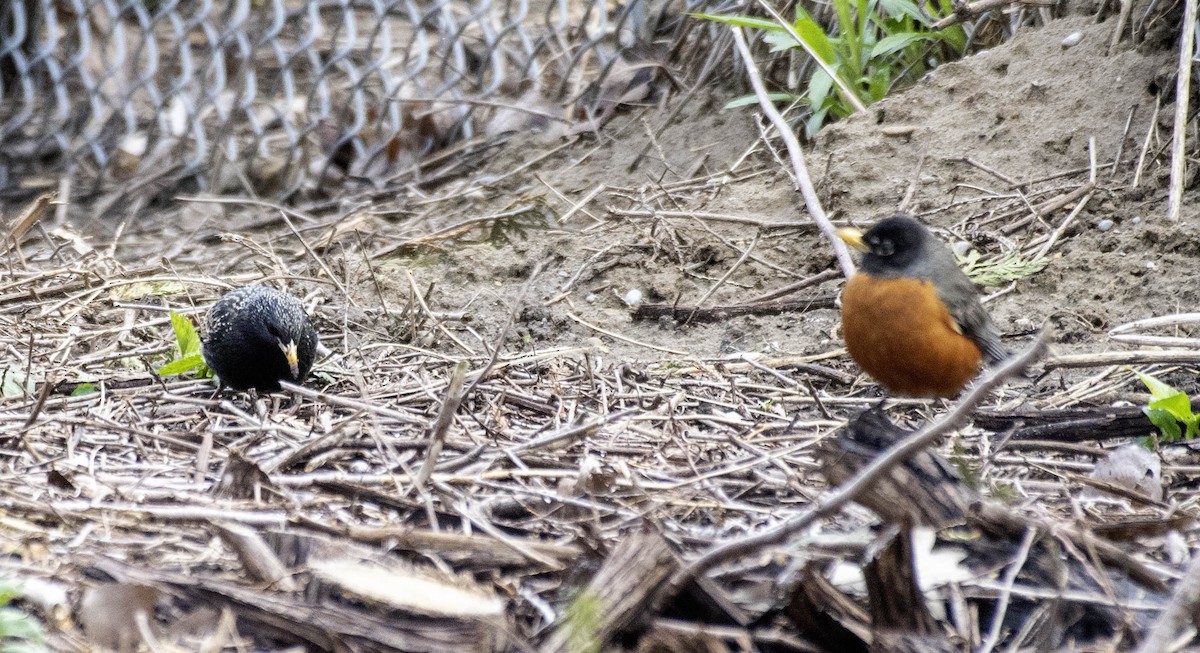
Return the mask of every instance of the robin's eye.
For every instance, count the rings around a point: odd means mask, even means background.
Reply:
[[[282,341],[283,337],[282,331],[275,325],[273,324],[268,324],[267,327],[268,333],[273,337]]]

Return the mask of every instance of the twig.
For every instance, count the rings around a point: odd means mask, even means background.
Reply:
[[[1195,556],[1191,562],[1184,577],[1177,581],[1175,592],[1141,644],[1135,653],[1156,653],[1175,649],[1169,645],[1180,635],[1180,630],[1186,626],[1194,629],[1193,617],[1200,602],[1200,556]],[[1196,0],[1190,0],[1189,5],[1194,9]]]
[[[1197,6],[1200,0],[1184,0],[1185,7],[1184,18],[1181,24],[1182,32],[1180,42],[1179,62],[1175,98],[1176,105],[1174,118],[1169,200],[1168,201],[1168,220],[1178,222],[1181,216],[1186,166],[1186,134],[1190,93],[1190,83],[1197,14]]]
[[[1016,2],[1012,0],[981,0],[972,4],[957,3],[953,12],[948,16],[938,21],[929,27],[930,30],[935,31],[943,29],[952,25],[972,19],[988,11],[1011,4],[1019,4],[1031,6],[1054,6],[1058,0],[1020,0]]]
[[[1057,241],[1086,206],[1094,194],[1093,190],[1084,195],[1068,215],[1049,236],[1044,244],[1032,258],[1038,259],[1046,256]],[[1089,181],[1088,185],[1094,189],[1097,175],[1095,141],[1094,137],[1089,137],[1089,158],[1091,166]]]
[[[915,195],[917,189],[920,185],[920,181],[926,159],[926,152],[921,152],[908,187],[902,199],[897,208],[898,213],[907,213],[910,205]]]
[[[738,260],[715,282],[697,302],[692,314],[700,310],[700,308],[728,279],[746,260],[757,245],[761,237],[761,232],[756,232],[754,238],[749,245],[742,253]],[[685,322],[691,321],[691,315]]]
[[[471,384],[462,395],[465,396],[470,395],[483,380],[490,374],[497,364],[499,357],[513,325],[524,308],[526,298],[534,281],[540,274],[544,266],[544,261],[538,261],[529,275],[515,301],[510,308],[508,319],[502,329],[488,361],[482,369],[475,374]]]
[[[1133,0],[1121,0],[1121,7],[1119,13],[1118,20],[1113,30],[1111,38],[1108,47],[1107,56],[1112,56],[1119,42],[1125,26],[1128,22],[1134,4]]]
[[[799,300],[775,302],[762,302],[717,306],[710,308],[695,306],[660,304],[639,304],[632,313],[633,320],[658,319],[664,317],[681,321],[700,323],[709,323],[723,321],[735,316],[750,315],[776,315],[835,307],[836,294],[827,294]]]
[[[1091,367],[1136,364],[1193,364],[1200,363],[1200,351],[1192,350],[1143,350],[1141,351],[1125,351],[1079,354],[1059,355],[1051,357],[1044,362],[1045,369]]]
[[[660,210],[626,210],[611,206],[606,208],[607,212],[613,216],[633,218],[693,218],[703,220],[748,225],[763,229],[811,229],[814,225],[809,221],[775,221],[761,220],[735,215],[696,211]]]
[[[1037,534],[1037,530],[1033,528],[1027,528],[1015,558],[1006,570],[1003,581],[1003,589],[994,612],[988,634],[986,639],[976,653],[990,653],[997,643],[1001,634],[1004,619],[1010,600],[1015,582],[1019,573],[1024,566]]]
[[[663,352],[679,356],[690,356],[689,352],[672,349],[655,345],[637,340],[600,327],[585,320],[574,313],[568,312],[568,317],[580,324],[598,332],[628,343],[654,350]]]
[[[463,388],[469,364],[465,361],[460,361],[454,368],[443,402],[436,420],[432,427],[430,435],[431,443],[425,459],[415,479],[415,484],[422,487],[426,484],[434,470],[439,455],[443,447],[446,433],[464,397]]]
[[[1131,183],[1131,188],[1136,188],[1139,186],[1145,162],[1149,149],[1151,140],[1157,127],[1159,113],[1161,106],[1161,93],[1155,96],[1155,105],[1147,128],[1147,132],[1136,165],[1134,177]]]
[[[770,119],[786,145],[792,165],[798,187],[804,198],[807,209],[812,219],[831,244],[844,276],[848,278],[853,275],[855,268],[847,247],[836,235],[836,231],[824,210],[807,170],[802,149],[791,127],[776,109],[770,100],[762,80],[758,72],[741,28],[733,26],[732,31],[737,48],[742,57],[749,79],[758,99],[761,110]],[[790,27],[790,22],[780,19],[781,23]]]
[[[764,302],[778,298],[804,288],[822,283],[825,281],[835,278],[838,274],[836,270],[830,269],[801,280],[784,286],[746,300],[748,304]]]

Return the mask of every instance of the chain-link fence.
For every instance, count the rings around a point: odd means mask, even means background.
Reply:
[[[419,172],[418,161],[433,151],[507,130],[570,129],[604,107],[603,79],[655,56],[667,57],[687,24],[686,14],[704,0],[464,0],[40,0],[9,0],[0,4],[0,189],[49,187],[71,178],[76,196],[115,189],[132,194],[190,189],[284,197],[352,178],[374,182]]]

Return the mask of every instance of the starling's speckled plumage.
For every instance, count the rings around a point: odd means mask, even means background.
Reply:
[[[318,344],[318,336],[300,302],[291,296],[264,285],[253,285],[236,289],[223,296],[208,313],[202,351],[204,360],[217,375],[222,385],[237,390],[254,389],[267,392],[280,390],[279,380],[302,383],[312,366]]]

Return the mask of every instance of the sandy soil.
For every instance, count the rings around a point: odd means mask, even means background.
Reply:
[[[1151,87],[1160,72],[1175,65],[1173,52],[1151,49],[1104,54],[1112,25],[1088,16],[1068,16],[984,53],[939,68],[916,87],[882,101],[865,113],[825,129],[805,154],[827,208],[837,219],[863,223],[893,213],[911,188],[911,210],[952,240],[965,240],[988,257],[1019,249],[1036,252],[1039,240],[1065,222],[1070,205],[1022,229],[1005,232],[1022,191],[1032,204],[1069,192],[1087,181],[1090,141],[1099,165],[1096,191],[1087,206],[1066,225],[1043,271],[1016,282],[988,304],[1013,344],[1048,320],[1060,351],[1106,350],[1108,328],[1132,320],[1186,310],[1198,299],[1191,271],[1199,236],[1191,219],[1177,225],[1165,222],[1165,159],[1161,153],[1171,105],[1163,107],[1138,187],[1131,183],[1155,105]],[[713,325],[633,320],[622,297],[635,288],[649,301],[709,307],[736,303],[832,267],[832,250],[805,226],[770,230],[771,224],[804,222],[806,215],[783,164],[762,148],[750,109],[722,110],[728,92],[707,89],[663,129],[656,111],[622,117],[596,139],[572,145],[465,202],[443,193],[442,225],[531,201],[545,204],[550,225],[496,247],[492,242],[462,244],[419,259],[395,259],[385,266],[384,295],[408,293],[408,283],[395,266],[409,269],[419,284],[436,284],[432,302],[436,309],[468,312],[478,333],[496,334],[528,284],[511,347],[539,348],[578,345],[598,336],[616,359],[645,362],[670,357],[662,348],[706,358],[755,352],[773,356],[820,355],[840,349],[835,308],[773,316],[732,318]],[[512,143],[486,162],[483,174],[500,176],[556,143],[525,139]],[[691,216],[692,212],[749,218],[765,228]],[[799,296],[835,293],[841,282],[834,279]],[[1074,31],[1084,34],[1080,45],[1064,49],[1062,40]],[[856,373],[844,355],[831,363]],[[593,326],[641,343],[647,348],[600,332]],[[531,282],[527,276],[538,262],[545,267]],[[738,259],[753,244],[752,256],[738,266]],[[599,184],[601,192],[578,207]],[[1195,215],[1194,197],[1184,212]]]

